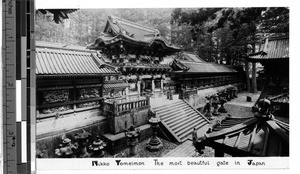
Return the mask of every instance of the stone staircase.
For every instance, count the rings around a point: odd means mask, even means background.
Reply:
[[[182,100],[177,100],[177,101],[170,104],[168,104],[160,106],[153,108],[153,109],[160,118],[161,119],[161,123],[165,129],[163,130],[167,130],[179,143],[186,141],[189,137],[193,131],[194,128],[199,129],[205,126],[210,123],[210,121],[198,111],[186,102]]]
[[[195,148],[192,143],[194,143],[190,140],[189,140],[185,141],[185,142],[181,144],[177,147],[163,156],[164,157],[192,157],[197,154],[196,153]]]

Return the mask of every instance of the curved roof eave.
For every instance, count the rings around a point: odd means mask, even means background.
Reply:
[[[153,38],[150,43],[149,46],[153,45],[155,42],[159,42],[164,44],[162,45],[166,48],[168,48],[174,50],[181,51],[182,49],[178,47],[167,44],[164,39],[160,38]]]
[[[119,34],[118,36],[112,37],[108,39],[104,39],[104,37],[101,37],[101,36],[96,39],[95,43],[92,44],[86,47],[89,49],[98,49],[96,48],[100,45],[99,44],[103,43],[106,45],[108,45],[116,43],[116,42],[122,40],[120,41],[130,42],[132,43],[141,45],[151,47],[155,42],[159,42],[165,48],[171,50],[175,52],[179,52],[182,49],[175,46],[169,46],[169,45],[165,43],[165,41],[159,38],[155,38],[148,42],[143,41],[132,38],[123,34]]]

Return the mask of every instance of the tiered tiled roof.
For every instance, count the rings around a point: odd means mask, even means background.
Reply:
[[[171,54],[180,51],[180,48],[177,47],[170,44],[163,38],[158,30],[148,27],[126,20],[116,17],[112,16],[108,16],[106,26],[103,32],[100,37],[96,39],[95,43],[88,46],[88,49],[101,49],[109,45],[114,45],[121,42],[138,46],[140,46],[148,50],[155,44],[160,44],[163,49],[164,54]]]
[[[277,103],[289,103],[289,95],[287,94],[281,93],[283,94],[280,94],[276,96],[269,96],[269,98],[272,102]]]
[[[37,45],[36,50],[36,71],[37,77],[61,76],[98,76],[110,74],[118,74],[114,69],[100,66],[104,64],[96,55],[95,52],[89,51],[88,50],[72,49],[60,47],[61,48],[55,47],[51,47],[43,45],[41,46]]]
[[[224,65],[213,63],[201,62],[187,61],[181,60],[175,59],[177,60],[174,60],[171,66],[172,66],[175,72],[188,73],[233,73],[237,72],[237,71]]]
[[[250,118],[227,118],[214,128],[212,132],[205,135],[205,138],[197,142],[208,145],[214,148],[219,148],[230,154],[234,156],[263,156],[261,157],[270,156],[289,156],[289,125],[280,121],[273,119],[259,118],[254,117]]]
[[[115,80],[113,81],[105,81],[104,84],[103,88],[106,89],[114,89],[118,88],[119,89],[123,89],[129,86],[130,85],[123,80]]]
[[[174,56],[175,58],[176,59],[188,61],[197,62],[206,62],[200,58],[196,53],[184,51],[182,52],[181,52]]]
[[[254,61],[267,60],[280,59],[284,59],[289,58],[289,37],[285,36],[280,36],[282,37],[274,37],[266,38],[264,43],[260,45],[259,49],[254,53],[249,55],[249,59],[253,60]]]

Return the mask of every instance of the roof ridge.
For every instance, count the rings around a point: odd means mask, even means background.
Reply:
[[[211,62],[198,62],[187,60],[183,60],[179,59],[179,61],[182,61],[188,63],[192,63],[205,64],[211,64],[222,65],[224,64],[220,64]]]
[[[91,53],[95,53],[97,52],[91,50],[85,49],[87,50],[81,49],[72,48],[62,47],[48,46],[40,45],[36,45],[36,48],[42,49],[46,49],[59,50],[73,51],[80,52]]]

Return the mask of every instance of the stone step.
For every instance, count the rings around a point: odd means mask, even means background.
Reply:
[[[155,109],[153,110],[157,113],[164,113],[171,112],[175,109],[177,109],[177,110],[184,107],[185,108],[187,108],[187,105],[185,103],[181,103],[180,105],[169,106],[165,108],[160,110],[155,110]]]
[[[183,133],[190,130],[192,130],[197,126],[200,121],[198,120],[191,120],[190,122],[185,125],[180,129],[174,130],[174,131],[179,137],[181,134],[185,134]]]
[[[194,127],[191,131],[188,131],[180,136],[181,137],[178,136],[181,141],[182,142],[183,142],[190,138],[191,139],[192,139],[192,135],[191,135],[193,131]],[[206,124],[207,123],[203,122],[201,123],[194,128],[198,129],[206,125]]]
[[[158,109],[167,105],[172,105],[176,103],[182,103],[184,101],[180,100],[178,100],[173,102],[172,102],[165,105],[156,106],[155,108],[159,108]]]
[[[195,149],[193,145],[192,146],[192,141],[185,141],[185,142],[174,149],[166,154],[166,155],[163,156],[166,157],[192,157],[194,155],[195,151]]]
[[[203,122],[199,124],[198,122],[194,122],[190,124],[183,129],[182,129],[179,131],[177,131],[175,132],[177,136],[181,139],[185,137],[186,136],[188,136],[191,132],[192,134],[192,132],[194,128],[198,129],[196,128],[201,126],[199,125],[205,125],[206,123],[207,122]]]
[[[177,131],[178,129],[182,129],[188,125],[189,123],[194,122],[200,122],[204,119],[203,118],[195,116],[194,117],[186,120],[181,123],[176,125],[173,127],[170,128],[174,131]]]
[[[181,147],[177,149],[176,150],[176,151],[168,155],[170,157],[192,157],[195,153],[195,148],[191,145],[192,146],[184,147],[185,148]]]
[[[194,118],[197,118],[198,114],[194,112],[190,112],[190,114],[188,116],[184,117],[181,119],[169,124],[170,128],[174,129],[172,128],[176,127],[177,127],[177,126],[187,122]]]
[[[204,125],[209,123],[200,113],[187,103],[181,100],[170,104],[154,108],[153,109],[156,113],[161,119],[164,127],[175,137],[178,142],[184,142],[181,140],[187,140],[189,136],[193,131],[195,127],[198,129]]]
[[[189,111],[191,110],[187,107],[181,107],[183,108],[179,108],[171,110],[167,112],[161,113],[158,112],[157,115],[161,116],[161,118],[167,118],[168,116],[180,113],[183,114],[188,111]]]
[[[177,111],[181,111],[185,110],[183,111],[189,110],[189,107],[187,106],[183,106],[179,107],[171,108],[165,111],[160,112],[156,112],[156,114],[163,115],[167,115],[175,112],[176,113]]]
[[[169,116],[164,118],[163,120],[168,124],[170,124],[178,120],[178,119],[185,118],[188,116],[186,115],[193,113],[193,111],[189,111],[185,112],[179,112],[173,115],[169,115]]]
[[[176,105],[184,102],[180,100],[169,104],[164,105],[155,107],[152,109],[156,110],[160,110],[165,108],[166,107],[167,107],[171,106]]]

